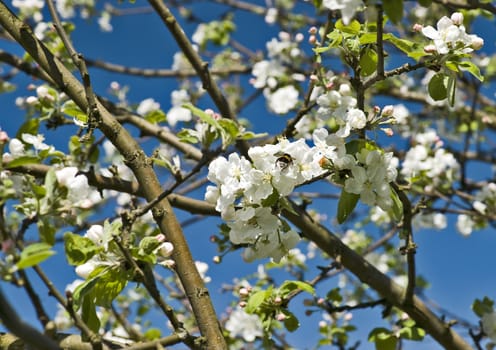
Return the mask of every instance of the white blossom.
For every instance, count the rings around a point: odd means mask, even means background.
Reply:
[[[275,113],[280,114],[285,114],[295,107],[298,102],[298,98],[299,92],[293,85],[289,85],[278,89],[274,92],[270,92],[268,89],[264,90],[264,94],[267,99],[269,109]]]
[[[141,101],[137,108],[136,112],[140,115],[143,116],[147,115],[149,113],[157,110],[160,109],[160,104],[157,102],[152,98],[148,98],[142,101]]]
[[[247,314],[243,309],[238,307],[231,313],[227,321],[225,326],[226,330],[230,332],[230,336],[234,338],[240,336],[247,342],[252,342],[258,337],[262,337],[263,333],[263,327],[261,322],[257,315]]]
[[[342,17],[343,22],[345,25],[349,24],[355,13],[363,4],[361,0],[323,0],[323,6],[331,10],[340,10]]]
[[[192,114],[190,110],[182,107],[183,104],[190,102],[190,97],[187,91],[183,89],[177,90],[172,91],[171,96],[171,103],[172,107],[167,114],[167,121],[171,126],[175,126],[179,122],[186,122],[192,120]]]
[[[475,49],[479,49],[483,44],[482,39],[476,35],[468,35],[463,24],[463,15],[460,13],[453,13],[450,19],[444,15],[437,23],[437,30],[430,26],[422,27],[422,33],[428,38],[433,40],[435,48],[439,54],[446,54],[455,49],[460,49],[465,53],[471,52]]]
[[[89,186],[86,176],[82,174],[78,174],[79,170],[75,167],[66,167],[55,172],[56,177],[58,182],[61,186],[65,186],[68,190],[67,198],[72,206],[83,208],[89,208],[91,207],[100,200],[100,196],[98,192]]]
[[[460,214],[457,219],[456,226],[457,229],[459,233],[460,233],[464,236],[469,236],[472,232],[474,228],[475,224],[475,223],[470,216],[464,214]]]

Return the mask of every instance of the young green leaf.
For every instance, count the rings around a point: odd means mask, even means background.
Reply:
[[[389,17],[392,22],[396,24],[400,22],[402,18],[403,14],[403,0],[385,0],[382,2],[385,14]]]
[[[52,246],[46,243],[35,243],[23,248],[25,249],[21,252],[20,259],[16,264],[17,269],[23,269],[37,265],[56,253],[56,252],[52,250]]]
[[[98,246],[91,240],[89,238],[80,236],[71,232],[67,232],[64,236],[64,243],[66,256],[68,261],[70,265],[77,266],[83,264],[93,257],[96,254],[104,248]]]
[[[445,74],[441,73],[436,73],[431,79],[428,84],[428,91],[430,96],[436,101],[443,100],[447,98],[448,91],[447,90],[448,77]]]
[[[349,193],[342,189],[341,195],[338,202],[337,215],[337,219],[339,224],[343,223],[353,211],[360,197],[361,196],[353,193]]]

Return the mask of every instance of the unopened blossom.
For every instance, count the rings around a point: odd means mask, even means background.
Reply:
[[[263,333],[263,326],[260,320],[257,315],[247,314],[243,309],[238,307],[231,313],[227,321],[225,326],[226,330],[230,332],[231,337],[235,338],[240,337],[247,342],[252,342],[258,337],[262,337]]]

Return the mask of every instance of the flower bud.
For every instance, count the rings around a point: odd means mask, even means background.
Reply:
[[[435,45],[431,44],[424,46],[424,52],[429,53],[436,53],[437,51],[437,49]]]
[[[282,322],[283,321],[286,319],[286,315],[284,313],[280,313],[278,314],[277,314],[276,318],[277,320]]]
[[[247,297],[250,293],[250,292],[247,288],[243,287],[239,289],[239,293],[240,297]]]
[[[473,38],[471,42],[471,47],[475,50],[481,49],[482,48],[484,44],[484,40],[481,38],[477,36]]]
[[[308,33],[314,35],[315,33],[316,35],[318,31],[317,27],[313,26],[308,30]]]
[[[382,110],[382,115],[386,117],[393,115],[394,109],[395,108],[391,105],[386,105]]]
[[[244,308],[247,306],[247,302],[245,301],[240,301],[238,304],[239,307]]]
[[[456,12],[451,15],[451,19],[455,25],[459,25],[458,26],[463,24],[463,14],[459,12]]]
[[[221,261],[222,260],[220,256],[217,255],[212,258],[212,259],[215,264],[219,264]]]
[[[423,28],[423,26],[421,24],[417,23],[416,22],[413,26],[413,31],[417,32],[421,32]]]

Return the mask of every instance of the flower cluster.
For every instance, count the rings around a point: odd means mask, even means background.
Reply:
[[[437,30],[431,26],[423,27],[421,30],[426,37],[433,40],[433,46],[429,45],[424,48],[426,52],[436,52],[440,54],[447,54],[455,50],[459,50],[463,53],[468,53],[481,48],[484,44],[483,39],[476,35],[470,35],[466,33],[465,27],[463,24],[463,13],[456,12],[451,15],[451,18],[444,16],[437,22]]]
[[[268,145],[251,148],[248,153],[252,162],[235,153],[230,154],[228,158],[220,157],[214,160],[209,167],[208,179],[218,186],[207,186],[206,200],[216,205],[216,209],[220,212],[230,229],[230,240],[236,244],[245,244],[249,245],[245,252],[245,259],[250,260],[257,258],[271,257],[278,261],[292,248],[298,243],[300,237],[278,216],[278,207],[282,198],[290,194],[296,186],[314,178],[323,172],[318,161],[321,155],[318,149],[310,147],[301,139],[295,142],[284,140],[274,145]]]
[[[279,114],[285,114],[295,107],[298,101],[298,91],[292,84],[288,84],[287,77],[289,75],[288,64],[294,64],[295,60],[299,60],[302,55],[302,51],[298,46],[303,39],[303,35],[298,34],[293,38],[287,33],[281,32],[278,39],[274,38],[267,44],[268,60],[263,60],[258,62],[253,66],[252,73],[254,77],[250,83],[256,88],[264,88],[264,95],[267,99],[269,109],[273,112]],[[291,81],[303,81],[305,77],[299,74],[291,74]]]
[[[424,177],[428,178],[431,183],[435,186],[442,185],[440,184],[449,185],[459,177],[459,164],[453,155],[442,148],[443,143],[439,138],[435,130],[429,129],[423,133],[419,133],[413,138],[414,146],[410,148],[406,154],[402,167],[401,174],[405,176],[410,181]]]
[[[473,209],[478,212],[481,216],[472,216],[465,214],[458,215],[456,226],[457,230],[463,235],[466,236],[470,235],[475,228],[481,228],[485,226],[486,222],[483,215],[494,213],[496,209],[496,183],[489,183],[476,193],[475,192],[474,200],[472,204]]]

